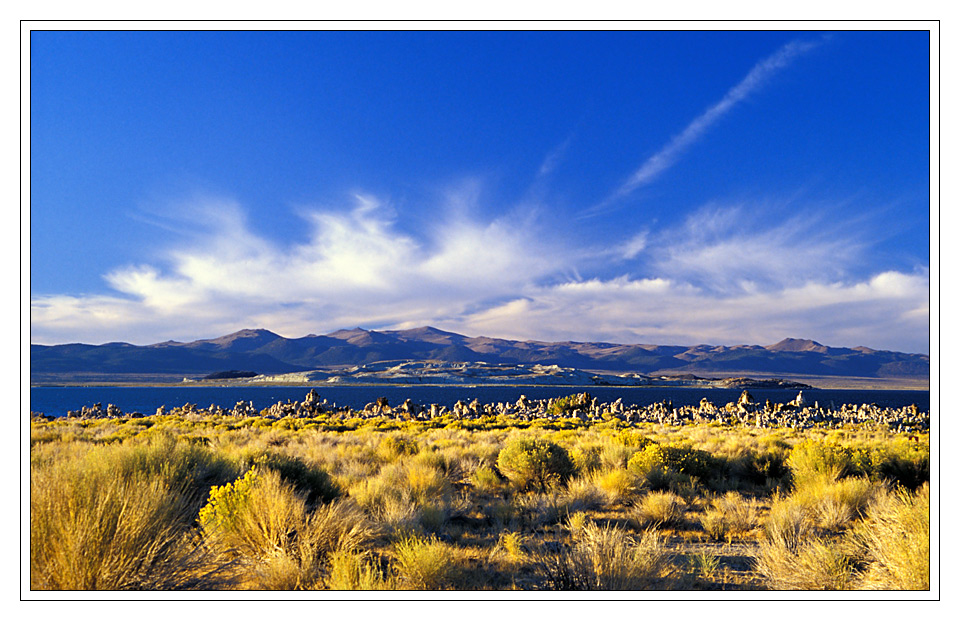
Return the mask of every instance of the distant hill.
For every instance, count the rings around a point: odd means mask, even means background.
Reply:
[[[396,331],[340,330],[327,335],[312,335],[288,339],[267,330],[243,330],[217,338],[184,343],[173,341],[144,346],[116,342],[102,345],[69,344],[49,346],[31,345],[31,382],[82,381],[86,378],[119,381],[140,376],[200,377],[238,368],[263,374],[289,373],[394,360],[497,363],[502,364],[539,364],[618,373],[629,372],[653,375],[709,374],[720,375],[803,375],[875,378],[929,378],[928,355],[873,350],[867,347],[834,348],[809,340],[787,338],[773,345],[685,346],[568,342],[515,341],[488,337],[469,337],[428,327]]]

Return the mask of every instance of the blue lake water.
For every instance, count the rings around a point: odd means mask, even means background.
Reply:
[[[521,394],[533,400],[557,397],[585,391],[603,402],[611,402],[621,397],[625,405],[648,405],[670,399],[675,406],[697,404],[704,397],[719,405],[736,400],[742,391],[738,389],[721,389],[661,387],[592,387],[438,386],[323,386],[315,388],[321,397],[332,404],[359,409],[380,397],[386,397],[390,404],[397,405],[409,398],[416,403],[452,406],[458,400],[469,402],[476,398],[482,403],[516,402]],[[166,387],[31,387],[30,411],[56,416],[65,416],[68,410],[78,410],[83,406],[114,404],[126,413],[137,412],[152,415],[161,404],[169,409],[191,403],[199,407],[217,405],[230,409],[239,401],[251,401],[258,410],[279,402],[302,401],[311,387],[265,386],[222,387],[170,386]],[[809,389],[803,391],[806,399],[817,402],[823,407],[866,403],[886,407],[900,407],[915,404],[923,411],[929,411],[929,391],[903,390],[845,390]],[[750,393],[761,402],[768,399],[775,403],[788,402],[796,396],[796,389],[751,389]]]

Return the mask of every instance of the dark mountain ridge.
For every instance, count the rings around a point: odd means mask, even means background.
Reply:
[[[770,346],[750,345],[723,346],[707,345],[685,346],[575,342],[516,341],[487,337],[469,337],[428,327],[406,330],[372,331],[359,328],[297,338],[286,338],[264,329],[246,329],[220,337],[183,343],[171,341],[144,346],[116,342],[99,345],[71,344],[47,346],[31,344],[31,380],[49,380],[59,375],[114,375],[163,374],[186,376],[206,375],[227,370],[241,370],[273,374],[401,360],[457,362],[482,362],[498,364],[540,364],[610,372],[630,372],[650,375],[715,374],[771,374],[882,378],[929,378],[929,355],[874,350],[866,347],[834,348],[809,340],[788,338]]]

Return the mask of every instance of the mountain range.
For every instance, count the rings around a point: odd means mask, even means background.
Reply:
[[[126,343],[43,345],[31,345],[31,383],[54,383],[60,381],[117,381],[143,379],[198,377],[228,370],[251,371],[262,374],[277,374],[352,366],[392,360],[558,365],[577,369],[662,375],[706,374],[719,375],[794,375],[874,378],[929,378],[930,364],[929,355],[874,350],[866,347],[827,347],[815,341],[789,338],[769,346],[751,345],[721,346],[707,345],[683,346],[572,342],[520,341],[486,337],[469,337],[428,327],[397,331],[341,330],[325,335],[286,338],[264,329],[247,329],[214,339],[185,342],[169,341],[140,347]]]

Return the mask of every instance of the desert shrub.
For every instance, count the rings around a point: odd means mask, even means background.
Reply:
[[[496,499],[484,504],[482,513],[487,521],[498,527],[502,527],[507,525],[514,521],[517,516],[518,508],[512,503],[500,499]]]
[[[427,466],[436,470],[448,481],[459,481],[466,477],[473,468],[474,458],[467,454],[461,447],[456,445],[438,446],[444,442],[440,442],[429,450],[423,450],[409,460],[411,464]]]
[[[787,464],[788,451],[784,448],[776,447],[750,454],[746,467],[745,478],[750,482],[757,485],[762,485],[770,481],[784,481],[790,474],[790,469]]]
[[[425,463],[417,462],[399,462],[384,466],[377,475],[360,480],[349,488],[349,495],[376,519],[393,530],[416,530],[423,526],[432,529],[438,528],[447,517],[451,489],[449,482],[439,471]]]
[[[395,578],[382,568],[369,552],[358,552],[347,549],[340,549],[331,554],[329,561],[328,577],[326,581],[326,587],[331,590],[393,590],[398,588]]]
[[[209,481],[221,481],[232,472],[231,466],[202,447],[174,443],[171,438],[157,438],[154,442],[77,447],[77,451],[59,451],[42,459],[31,459],[30,504],[30,571],[31,589],[95,590],[216,588],[230,583],[229,564],[220,563],[206,547],[192,544],[191,531],[204,487],[209,488]]]
[[[873,497],[888,485],[884,482],[875,483],[865,477],[857,476],[836,480],[828,478],[814,478],[806,479],[803,485],[794,489],[790,496],[790,501],[805,507],[817,526],[829,530],[843,529],[855,519],[860,518]]]
[[[555,489],[545,493],[531,492],[515,495],[512,500],[514,520],[520,524],[530,528],[535,528],[546,525],[556,524],[572,512],[583,510],[590,506],[595,506],[603,501],[596,489],[579,490],[575,488],[572,494],[567,494],[565,489],[562,493]]]
[[[617,443],[612,443],[604,446],[601,451],[600,458],[602,466],[607,469],[614,469],[625,468],[630,458],[637,452],[636,448]]]
[[[481,465],[471,474],[470,481],[476,490],[485,493],[495,493],[501,490],[505,481],[501,477],[495,469],[486,465]]]
[[[756,569],[763,577],[770,588],[781,590],[840,590],[853,587],[854,574],[852,561],[834,541],[813,537],[802,541],[795,547],[789,547],[773,541],[762,542],[755,559]]]
[[[421,519],[422,507],[417,503],[409,498],[405,493],[386,495],[382,500],[372,511],[374,518],[380,522],[393,532],[412,532],[421,530]]]
[[[602,466],[601,456],[602,446],[597,444],[591,444],[576,446],[570,450],[569,454],[574,464],[576,471],[582,474],[586,474],[600,469]]]
[[[317,548],[322,553],[330,553],[340,550],[358,550],[380,536],[381,530],[353,500],[346,498],[340,498],[314,509],[310,514],[308,528],[301,533],[306,543]]]
[[[199,522],[205,537],[225,550],[232,550],[254,558],[262,557],[278,549],[285,549],[289,543],[289,536],[304,528],[307,520],[307,510],[305,498],[294,490],[292,485],[285,483],[277,472],[254,467],[236,481],[211,489],[208,503],[199,511]]]
[[[720,564],[720,558],[706,551],[702,551],[694,555],[689,556],[687,561],[690,568],[695,574],[698,577],[702,580],[712,581],[719,570]]]
[[[745,498],[739,494],[731,491],[721,497],[712,499],[710,507],[698,518],[705,531],[714,539],[719,540],[730,536],[746,534],[758,525],[758,511],[756,503]]]
[[[509,560],[515,564],[523,562],[526,558],[525,545],[527,539],[522,533],[515,531],[501,532],[498,542],[498,547],[502,549],[507,555]]]
[[[592,400],[592,397],[587,393],[581,393],[555,399],[550,405],[547,410],[548,414],[556,416],[564,415],[572,412],[576,410],[583,410],[587,408]]]
[[[683,522],[684,512],[684,503],[679,496],[671,492],[659,492],[655,491],[647,494],[641,498],[633,508],[631,516],[641,528],[649,527],[678,526]]]
[[[394,481],[379,475],[358,481],[349,488],[349,496],[362,507],[375,519],[393,529],[413,527],[419,520],[419,509],[407,490],[399,485],[399,481]]]
[[[509,442],[500,453],[497,460],[497,468],[521,489],[535,488],[544,490],[553,485],[565,482],[574,472],[574,466],[565,449],[550,441],[533,438],[517,438]]]
[[[210,491],[207,504],[199,510],[199,520],[201,527],[209,534],[234,530],[240,514],[250,500],[259,472],[256,468],[251,468],[240,478],[232,482],[228,482],[222,486],[214,486]]]
[[[577,511],[569,515],[567,519],[567,526],[573,536],[577,538],[582,530],[590,521],[586,513],[581,511]]]
[[[187,492],[198,507],[205,499],[210,486],[232,479],[236,474],[236,467],[231,461],[201,445],[177,441],[170,433],[158,432],[151,437],[118,446],[114,450],[92,451],[84,467],[102,472],[104,476],[114,476],[119,478],[134,477],[140,475],[147,477],[158,477],[164,480],[179,482],[182,489]]]
[[[415,462],[407,465],[404,469],[404,483],[412,498],[421,504],[428,501],[444,497],[450,493],[450,485],[443,473],[436,468],[421,462]]]
[[[868,564],[859,588],[909,590],[926,590],[930,588],[930,508],[929,485],[924,485],[915,495],[903,490],[893,493],[887,492],[867,510],[867,518],[853,528],[853,539],[862,546]]]
[[[451,514],[451,509],[450,505],[442,502],[437,503],[429,502],[418,504],[419,514],[419,523],[422,528],[429,532],[440,532]]]
[[[927,452],[923,454],[916,454],[903,457],[894,454],[879,464],[876,470],[876,476],[909,489],[915,489],[930,481],[929,446]]]
[[[237,481],[212,489],[208,503],[200,510],[199,519],[204,539],[224,556],[242,559],[247,571],[244,577],[243,587],[284,590],[314,588],[322,583],[324,566],[329,555],[338,550],[354,550],[376,536],[379,532],[356,504],[348,500],[337,500],[310,510],[305,496],[273,470],[254,467]]]
[[[632,456],[627,465],[628,469],[646,479],[651,488],[655,490],[665,489],[682,480],[697,479],[707,482],[717,471],[720,463],[706,451],[686,447],[654,444],[650,444]]]
[[[627,429],[619,432],[616,436],[617,441],[623,445],[635,449],[642,449],[649,445],[654,444],[653,440],[646,437],[636,430]]]
[[[809,440],[803,441],[791,451],[788,463],[797,486],[801,486],[812,480],[822,478],[834,480],[849,476],[862,476],[874,481],[885,480],[894,485],[901,485],[913,490],[929,480],[929,442],[911,442],[902,438],[876,446],[847,446],[832,442]]]
[[[386,435],[381,439],[377,449],[378,455],[385,461],[392,461],[401,456],[410,455],[414,455],[420,452],[420,445],[415,439],[397,433]]]
[[[588,476],[569,480],[561,495],[563,504],[566,510],[570,512],[583,511],[603,508],[614,500],[613,495],[601,487],[597,477]]]
[[[671,571],[670,559],[659,536],[653,531],[644,532],[638,541],[623,529],[612,525],[601,527],[589,521],[580,530],[572,547],[549,553],[540,552],[536,557],[536,566],[550,588],[558,590],[637,590],[654,588],[662,584]]]
[[[599,487],[609,494],[612,501],[620,500],[629,496],[636,490],[637,484],[637,476],[624,468],[617,468],[609,471],[598,476],[598,483]]]
[[[728,530],[727,524],[721,511],[708,509],[697,518],[704,532],[714,540],[721,540],[726,537]]]
[[[299,492],[304,495],[306,501],[310,506],[317,503],[328,502],[341,495],[342,491],[323,469],[308,464],[298,457],[288,454],[269,451],[248,454],[245,459],[245,464],[250,467],[256,467],[260,470],[272,470],[277,472],[284,481],[290,483]]]
[[[912,441],[901,437],[878,446],[855,450],[852,459],[855,473],[868,477],[872,480],[885,480],[894,485],[898,485],[914,490],[929,480],[929,439],[925,437],[924,441]]]
[[[850,477],[836,482],[827,491],[822,499],[818,508],[821,515],[821,526],[828,528],[835,528],[846,525],[850,520],[845,522],[834,520],[832,525],[826,523],[827,512],[831,511],[831,507],[841,507],[837,511],[842,515],[848,513],[851,519],[861,517],[871,500],[882,486],[872,482],[864,477]]]
[[[798,549],[802,542],[812,535],[814,527],[814,515],[810,508],[790,498],[776,496],[773,501],[770,512],[764,522],[764,530],[767,542],[791,551]]]
[[[794,484],[798,487],[820,480],[836,480],[855,471],[853,461],[854,452],[851,448],[834,443],[811,439],[802,441],[793,448],[789,455],[787,462],[792,474]]]
[[[416,590],[440,590],[454,587],[459,574],[457,556],[453,547],[434,538],[426,538],[411,536],[398,541],[394,547],[396,558],[396,568],[402,582],[403,587]]]

